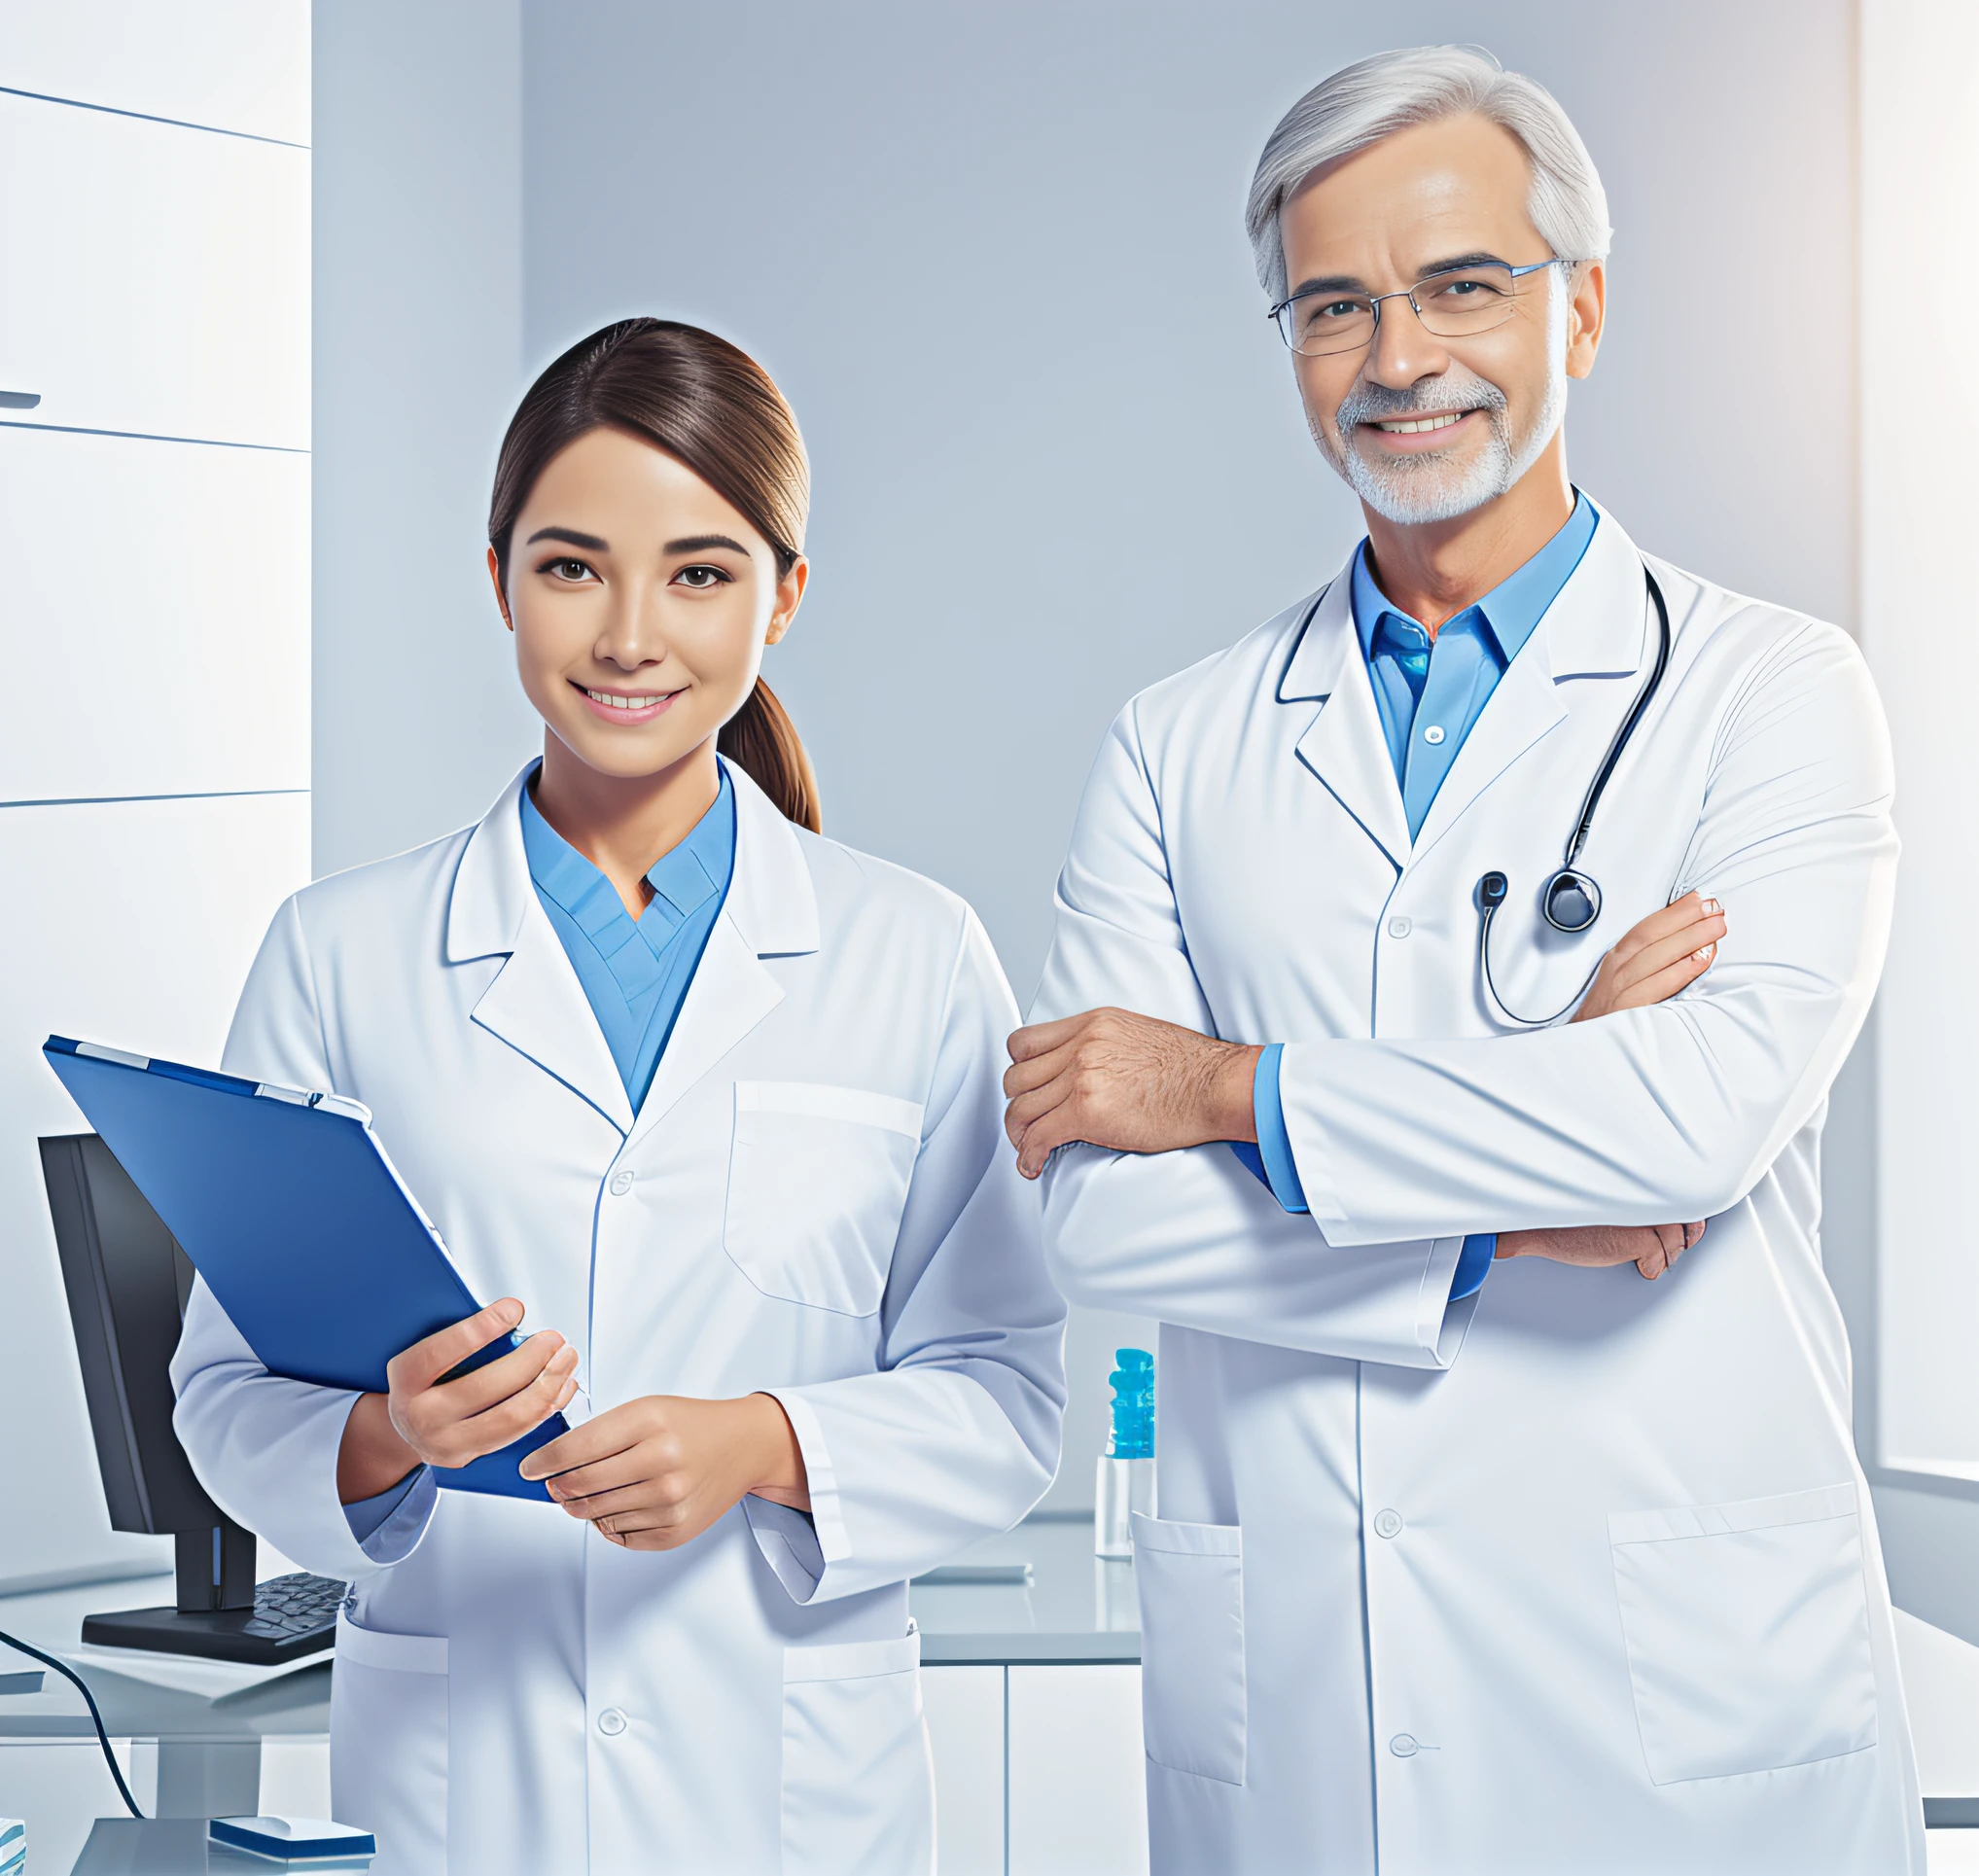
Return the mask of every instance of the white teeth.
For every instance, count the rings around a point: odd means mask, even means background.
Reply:
[[[1376,426],[1387,434],[1411,434],[1433,431],[1452,426],[1463,418],[1468,412],[1459,412],[1427,419],[1381,422]]]
[[[663,701],[663,695],[627,696],[586,689],[585,694],[595,702],[610,708],[624,710],[637,710],[647,708]]]

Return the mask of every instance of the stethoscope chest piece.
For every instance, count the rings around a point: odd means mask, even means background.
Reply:
[[[1577,934],[1590,928],[1600,916],[1602,898],[1599,885],[1589,874],[1566,867],[1555,874],[1546,885],[1541,902],[1542,914],[1549,925],[1565,934]]]

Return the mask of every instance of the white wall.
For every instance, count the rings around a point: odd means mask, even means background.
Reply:
[[[519,21],[516,0],[336,0],[315,9],[316,189],[315,863],[319,875],[413,845],[477,818],[538,739],[539,726],[516,687],[482,564],[488,486],[499,439],[521,384]]]

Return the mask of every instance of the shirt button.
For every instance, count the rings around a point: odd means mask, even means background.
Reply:
[[[1445,739],[1445,729],[1440,725],[1431,725],[1424,729],[1424,741],[1432,746],[1441,744]]]
[[[627,1718],[621,1710],[615,1707],[603,1710],[597,1717],[598,1731],[607,1736],[615,1737],[624,1732],[628,1723]]]
[[[1402,1733],[1393,1737],[1389,1743],[1389,1749],[1394,1755],[1403,1758],[1414,1756],[1419,1752],[1419,1744],[1413,1735]]]
[[[1390,936],[1397,939],[1404,938],[1409,936],[1412,929],[1412,920],[1404,915],[1397,915],[1390,920],[1387,929]]]
[[[609,1188],[613,1195],[623,1196],[630,1190],[634,1183],[634,1173],[624,1168],[613,1174]]]
[[[1398,1513],[1391,1508],[1383,1508],[1373,1518],[1373,1529],[1382,1539],[1394,1539],[1404,1529],[1404,1521]]]

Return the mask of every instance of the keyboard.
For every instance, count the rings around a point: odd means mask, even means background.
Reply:
[[[167,1608],[116,1611],[86,1616],[81,1636],[86,1645],[169,1652],[260,1665],[276,1665],[304,1659],[334,1646],[336,1613],[349,1589],[345,1581],[298,1572],[260,1583],[252,1609],[211,1611],[183,1611]]]

